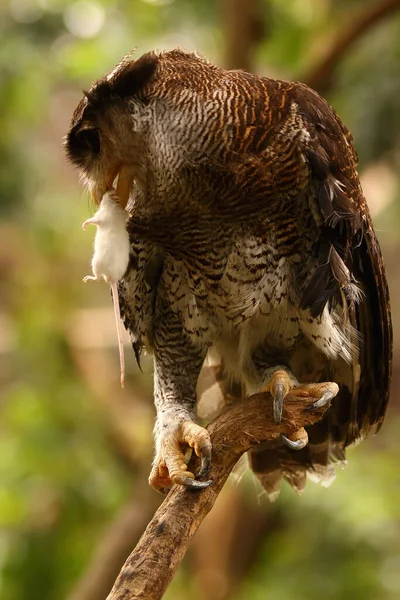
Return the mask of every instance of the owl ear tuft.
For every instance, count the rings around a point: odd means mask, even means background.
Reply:
[[[125,61],[116,67],[113,72],[96,83],[86,95],[89,103],[93,108],[98,104],[104,104],[113,99],[125,99],[133,96],[139,93],[151,80],[154,76],[158,66],[159,60],[154,51],[146,54],[134,61]]]
[[[144,55],[135,61],[128,62],[110,81],[111,91],[112,95],[123,99],[135,95],[145,87],[153,78],[157,70],[159,60],[157,56],[153,51]]]

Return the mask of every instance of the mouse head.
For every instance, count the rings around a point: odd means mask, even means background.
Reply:
[[[158,56],[154,53],[148,53],[135,61],[128,55],[107,75],[92,86],[79,103],[74,113],[69,131],[64,140],[66,154],[71,162],[79,169],[84,182],[88,187],[96,204],[99,205],[104,193],[111,188],[117,175],[119,179],[117,190],[123,207],[127,204],[129,194],[132,189],[135,170],[140,171],[141,147],[141,131],[145,125],[146,103],[146,89],[155,76],[158,68]]]
[[[126,224],[129,219],[130,215],[119,203],[120,199],[114,190],[109,190],[103,196],[99,208],[93,217],[86,220],[82,226],[85,230],[88,224],[93,224],[104,229],[114,229],[120,225],[125,229]]]

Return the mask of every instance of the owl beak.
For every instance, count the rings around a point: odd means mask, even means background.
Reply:
[[[111,168],[106,174],[105,177],[100,178],[95,181],[90,183],[90,192],[93,200],[96,206],[100,205],[103,195],[112,188],[113,183],[117,175],[119,170],[119,166]]]
[[[100,205],[103,195],[112,188],[114,181],[118,175],[116,190],[117,194],[120,200],[120,203],[123,208],[126,208],[133,185],[134,180],[132,167],[127,165],[123,165],[109,171],[106,177],[101,181],[94,183],[91,188],[91,193],[94,203],[98,206]]]
[[[131,192],[133,187],[134,179],[133,169],[128,165],[123,165],[119,171],[118,180],[117,184],[116,189],[117,194],[120,200],[120,203],[123,208],[126,208],[129,198]]]

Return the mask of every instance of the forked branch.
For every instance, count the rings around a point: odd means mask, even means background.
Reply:
[[[309,73],[299,79],[323,95],[330,91],[334,78],[334,74],[343,57],[349,52],[350,48],[358,42],[360,38],[373,28],[377,26],[383,19],[400,10],[400,0],[377,0],[376,2],[370,3],[366,6],[362,5],[361,9],[357,14],[353,16],[350,22],[340,30],[318,63],[313,67]]]
[[[311,398],[299,398],[290,394],[285,400],[283,415],[280,425],[276,425],[273,418],[272,399],[264,394],[256,394],[229,407],[208,426],[213,446],[213,456],[210,477],[213,482],[211,486],[199,492],[189,491],[179,486],[173,488],[155,514],[136,547],[126,561],[109,595],[107,600],[159,600],[174,576],[187,549],[189,543],[203,520],[214,504],[231,470],[242,454],[261,442],[278,437],[282,433],[290,436],[301,427],[310,425],[321,419],[327,407],[311,411],[306,410],[315,400]]]

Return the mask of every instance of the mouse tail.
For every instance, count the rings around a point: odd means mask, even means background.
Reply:
[[[123,339],[123,333],[121,320],[120,315],[120,310],[118,290],[116,282],[112,282],[111,286],[115,317],[117,332],[119,352],[120,362],[120,374],[121,387],[124,388],[125,366],[124,354]]]

